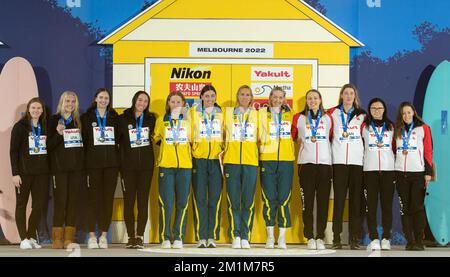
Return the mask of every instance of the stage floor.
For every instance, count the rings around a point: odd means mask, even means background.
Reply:
[[[288,245],[288,250],[269,249],[265,249],[263,244],[258,244],[252,245],[252,249],[231,249],[229,245],[220,245],[215,249],[197,249],[194,244],[187,245],[182,249],[161,249],[159,244],[154,244],[146,245],[146,248],[141,250],[129,249],[125,249],[123,244],[112,244],[108,250],[98,249],[92,250],[86,249],[86,245],[75,245],[73,250],[55,250],[51,249],[51,245],[43,245],[43,248],[38,250],[21,250],[18,245],[0,246],[0,256],[5,257],[110,257],[251,257],[255,258],[260,257],[280,256],[291,257],[387,257],[450,257],[450,247],[438,247],[428,248],[424,251],[405,251],[403,246],[393,246],[391,251],[381,251],[369,252],[365,249],[356,251],[347,249],[337,250],[328,249],[323,251],[315,251],[307,250],[305,245]]]

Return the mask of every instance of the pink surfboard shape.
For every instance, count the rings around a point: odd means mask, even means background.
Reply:
[[[15,221],[15,207],[16,199],[14,187],[12,183],[12,175],[9,155],[11,132],[13,126],[21,117],[23,112],[25,112],[27,103],[31,98],[38,96],[38,89],[35,75],[31,64],[25,59],[21,57],[14,57],[7,62],[0,73],[0,109],[1,113],[0,120],[0,187],[1,192],[0,196],[0,224],[7,240],[13,243],[18,243],[20,240]],[[30,205],[28,205],[27,216],[30,212]]]

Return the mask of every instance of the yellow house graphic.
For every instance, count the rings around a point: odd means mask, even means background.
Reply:
[[[301,111],[305,105],[304,95],[308,89],[315,88],[322,92],[325,107],[336,105],[341,86],[349,82],[350,47],[363,47],[362,43],[304,2],[297,0],[160,0],[137,15],[101,40],[99,44],[113,45],[113,107],[124,108],[131,106],[131,98],[137,90],[145,90],[151,94],[151,110],[160,115],[164,114],[165,99],[171,90],[181,90],[192,103],[198,98],[198,92],[204,84],[213,84],[218,92],[218,103],[223,106],[233,106],[237,88],[245,84],[252,86],[257,105],[263,106],[271,87],[277,85],[285,87],[290,104],[295,111]],[[288,242],[296,243],[303,242],[301,206],[298,177],[296,175],[293,185],[291,206],[292,226],[287,235]],[[145,241],[158,242],[158,216],[157,185],[154,179],[150,198],[151,224],[147,228]],[[255,242],[265,242],[265,228],[262,216],[261,192],[258,188],[255,198],[255,219],[251,240]],[[122,210],[121,190],[117,189],[113,222],[113,238],[117,241],[126,241]],[[228,223],[225,200],[222,206],[221,242],[230,242],[227,233]],[[186,242],[193,242],[192,210],[189,214]],[[327,243],[332,238],[330,225],[327,229]],[[333,209],[331,204],[329,221]]]

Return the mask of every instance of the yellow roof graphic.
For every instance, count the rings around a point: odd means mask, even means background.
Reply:
[[[203,19],[208,21],[215,20],[225,21],[248,20],[254,24],[255,20],[266,21],[270,22],[281,21],[305,22],[305,20],[311,20],[319,25],[332,36],[351,47],[360,47],[365,45],[330,20],[301,0],[225,0],[160,0],[140,13],[118,28],[101,40],[98,44],[113,44],[120,40],[150,20],[158,20],[163,23],[167,20],[179,19],[184,20],[196,20]],[[205,35],[205,40],[209,39]]]

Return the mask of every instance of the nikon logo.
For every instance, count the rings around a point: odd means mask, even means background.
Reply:
[[[191,70],[191,68],[173,68],[172,71],[171,75],[171,79],[210,79],[211,77],[211,71],[207,70]]]

